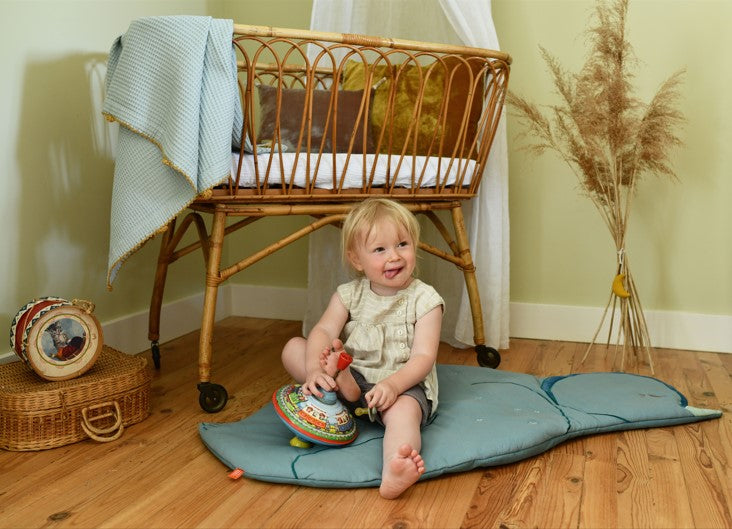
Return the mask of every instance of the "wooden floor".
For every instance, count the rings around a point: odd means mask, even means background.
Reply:
[[[163,365],[152,381],[152,416],[126,430],[121,439],[108,445],[87,441],[51,450],[29,453],[0,451],[0,527],[149,528],[185,527],[220,528],[250,527],[337,528],[451,528],[455,527],[546,528],[732,527],[732,383],[732,355],[654,349],[655,375],[683,392],[694,406],[725,410],[722,418],[681,426],[596,435],[567,442],[546,453],[514,464],[449,475],[418,483],[397,501],[381,500],[376,489],[318,489],[227,478],[227,469],[203,446],[196,429],[200,421],[235,421],[252,413],[268,402],[274,389],[290,381],[279,363],[279,352],[286,339],[301,332],[298,322],[229,317],[216,325],[212,380],[226,386],[232,398],[224,410],[215,416],[201,412],[197,400],[197,332],[162,345]],[[544,376],[613,369],[613,351],[599,346],[581,366],[584,344],[515,339],[502,355],[501,369]],[[439,362],[475,365],[474,353],[441,345]],[[650,374],[645,359],[629,357],[625,371]]]

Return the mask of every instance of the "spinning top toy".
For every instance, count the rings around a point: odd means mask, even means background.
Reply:
[[[295,435],[290,442],[292,446],[302,448],[309,448],[312,443],[329,446],[344,446],[354,441],[358,434],[355,421],[349,411],[337,398],[334,391],[322,391],[323,396],[319,397],[313,394],[305,395],[300,384],[283,386],[274,393],[272,399],[275,411],[285,424]],[[335,378],[339,372],[347,367],[352,361],[352,357],[343,351],[339,356]]]

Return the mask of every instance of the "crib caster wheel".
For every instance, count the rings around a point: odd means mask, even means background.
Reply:
[[[201,382],[197,387],[200,393],[199,398],[199,404],[203,410],[209,413],[215,413],[221,411],[227,403],[228,397],[226,389],[221,385],[208,382]]]
[[[158,341],[151,341],[151,349],[153,362],[156,369],[160,369],[160,349]]]
[[[477,356],[477,361],[481,367],[497,368],[501,360],[499,352],[493,348],[482,344],[476,346],[475,349]]]

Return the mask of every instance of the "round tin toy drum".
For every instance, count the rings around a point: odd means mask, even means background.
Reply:
[[[101,326],[93,314],[94,304],[88,301],[74,299],[70,301],[57,297],[45,297],[31,301],[19,310],[12,322],[10,333],[10,344],[18,356],[42,378],[54,381],[70,379],[79,376],[92,367],[102,349],[103,338]]]

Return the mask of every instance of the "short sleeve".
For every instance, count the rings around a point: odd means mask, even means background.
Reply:
[[[337,287],[336,292],[346,308],[350,308],[350,304],[352,297],[352,288],[349,288],[352,283],[345,283],[347,284],[342,284]]]
[[[445,304],[443,299],[437,291],[431,286],[423,283],[417,291],[416,293],[415,308],[417,321],[418,320],[435,308],[442,305],[443,313]]]
[[[360,296],[358,294],[361,290],[361,286],[362,280],[357,279],[347,283],[339,285],[336,290],[336,292],[346,308],[350,311]]]

